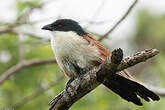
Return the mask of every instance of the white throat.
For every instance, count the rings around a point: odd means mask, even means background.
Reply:
[[[59,37],[57,38],[62,37],[62,38],[67,37],[78,36],[75,32],[71,31],[63,32],[65,31],[53,31],[51,32],[54,38],[55,38]]]
[[[86,41],[80,36],[74,32],[72,31],[65,32],[59,31],[54,31],[56,32],[52,32],[51,42],[51,46],[54,52],[57,56],[58,53],[65,52],[65,54],[66,54],[72,50],[68,50],[70,49],[74,49],[73,48],[77,50],[78,49],[80,44],[83,44],[88,41]]]

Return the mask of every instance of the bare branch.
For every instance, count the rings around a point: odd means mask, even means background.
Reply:
[[[13,24],[15,24],[14,27],[24,24],[26,24],[30,23],[28,19],[30,15],[31,14],[32,14],[35,9],[39,9],[43,8],[45,4],[48,4],[55,1],[49,0],[49,1],[43,2],[37,5],[34,5],[30,7],[29,8],[26,12],[19,17],[17,18],[16,23]]]
[[[138,0],[135,0],[131,6],[129,7],[127,11],[115,25],[107,32],[98,39],[100,41],[101,41],[107,37],[108,37],[109,34],[113,32],[120,23],[127,17],[136,4]]]
[[[106,0],[103,0],[95,12],[91,18],[91,19],[85,27],[85,29],[90,28],[88,27],[92,24],[96,24],[93,22],[93,19],[96,19],[102,10],[102,9],[104,6],[106,2]]]
[[[148,49],[146,50],[145,50],[141,52],[139,52],[135,54],[132,56],[130,56],[121,61],[120,65],[117,67],[117,70],[120,71],[131,66],[135,66],[134,65],[142,62],[143,60],[143,62],[150,58],[151,58],[159,53],[160,52],[156,49]]]
[[[102,64],[99,68],[95,68],[91,71],[87,73],[84,75],[80,76],[80,78],[76,78],[71,84],[67,91],[65,90],[63,91],[58,95],[49,103],[50,105],[50,106],[49,110],[68,110],[71,106],[73,104],[82,97],[94,89],[99,85],[100,85],[100,81],[99,83],[98,80],[100,77],[110,76],[116,72],[117,72],[135,65],[138,63],[143,62],[152,57],[158,54],[158,50],[154,49],[149,49],[144,51],[143,51],[136,54],[131,57],[128,57],[121,61],[121,64],[119,60],[118,62],[118,57],[113,57],[114,56],[119,56],[112,53],[112,57],[110,57],[108,57],[106,62]],[[119,58],[120,60],[122,56],[120,55],[119,54],[120,58]]]
[[[15,109],[20,107],[32,100],[38,96],[42,93],[45,92],[51,88],[55,86],[54,85],[58,84],[63,78],[64,77],[59,77],[58,79],[54,81],[49,83],[48,86],[44,87],[45,88],[41,87],[35,90],[36,91],[31,94],[25,97],[13,105],[12,107],[15,108]],[[121,68],[122,70],[122,64],[124,68],[126,68],[132,65],[132,62],[128,60],[134,60],[134,56],[135,58],[138,54],[139,58],[140,59],[141,59],[144,53],[142,52],[140,52],[130,57],[128,57],[123,60],[118,68],[118,72]],[[165,96],[165,89],[163,88],[156,87],[150,86],[147,87],[149,88],[160,96]],[[159,52],[157,50],[153,49],[152,52],[153,54],[152,55],[148,54],[149,55],[144,56],[146,60],[147,59],[151,57],[154,56]],[[151,50],[145,50],[145,52],[151,52]],[[136,63],[140,62],[138,59],[135,61]],[[131,62],[131,64],[127,63],[130,62]]]
[[[165,88],[156,87],[154,86],[149,85],[147,86],[150,90],[154,91],[157,95],[164,97],[165,95]]]
[[[0,34],[9,33],[11,32],[11,29],[9,28],[0,28]]]
[[[16,31],[12,31],[12,33],[19,34],[19,33],[24,35],[38,39],[39,39],[46,42],[50,41],[50,39],[45,39],[41,36],[39,35],[27,32],[19,31],[21,32]],[[48,36],[47,38],[49,38]]]
[[[50,39],[43,38],[42,36],[35,34],[27,32],[19,31],[19,32],[13,29],[5,28],[7,29],[3,29],[1,30],[0,28],[0,34],[4,34],[9,33],[15,34],[19,36],[19,34],[25,35],[31,37],[38,39],[39,39],[46,42],[50,41]],[[49,38],[48,36],[47,38]]]
[[[1,84],[12,75],[18,71],[26,67],[29,67],[34,65],[47,64],[56,63],[55,59],[42,59],[44,60],[38,59],[32,59],[34,60],[27,61],[23,61],[10,68],[0,76],[0,84]]]
[[[55,1],[50,0],[49,1],[40,3],[39,5],[35,5],[30,7],[26,12],[19,17],[18,17],[16,21],[12,23],[6,23],[2,25],[8,25],[6,26],[8,27],[4,28],[1,29],[0,27],[0,34],[7,33],[14,33],[13,30],[14,28],[24,24],[33,24],[31,23],[30,23],[28,19],[30,15],[35,9],[39,9],[43,8],[44,5]]]

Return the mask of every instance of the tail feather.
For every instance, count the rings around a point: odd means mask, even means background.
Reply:
[[[160,99],[158,95],[157,95],[153,92],[137,82],[130,80],[119,75],[117,75],[115,74],[114,80],[115,80],[120,83],[125,87],[133,92],[134,92],[138,95],[140,96],[141,94],[142,98],[145,97],[151,98],[153,100],[159,100]]]
[[[150,102],[150,100],[145,94],[141,94],[137,92],[137,96],[138,95],[145,100],[149,102]]]
[[[121,76],[117,74],[115,74],[110,78],[112,79],[108,82],[103,82],[103,84],[114,92],[116,93],[123,98],[128,101],[130,101],[138,105],[142,105],[141,101],[140,100],[137,96],[139,96],[145,100],[148,101],[150,101],[150,97],[153,100],[158,100],[160,99],[158,95],[157,95],[153,92],[137,82],[134,81]]]
[[[141,106],[142,104],[140,100],[135,93],[132,92],[122,86],[118,83],[114,82],[113,82],[109,85],[108,86],[105,82],[104,84],[110,89],[114,92],[116,93],[123,98],[128,101],[134,102],[133,103],[138,105]]]

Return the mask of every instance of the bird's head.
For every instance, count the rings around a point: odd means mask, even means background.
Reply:
[[[43,30],[56,31],[67,32],[71,31],[77,33],[79,35],[83,35],[87,33],[83,30],[83,29],[79,24],[79,23],[71,19],[60,19],[58,20],[57,20],[54,22],[50,24],[46,25],[42,27]]]

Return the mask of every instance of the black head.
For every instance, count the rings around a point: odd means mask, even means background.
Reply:
[[[71,31],[75,32],[79,35],[83,35],[86,34],[86,33],[78,23],[78,22],[75,21],[71,19],[61,19],[57,20],[54,22],[50,24],[46,25],[42,28],[43,30],[56,31],[62,31],[66,32]]]

